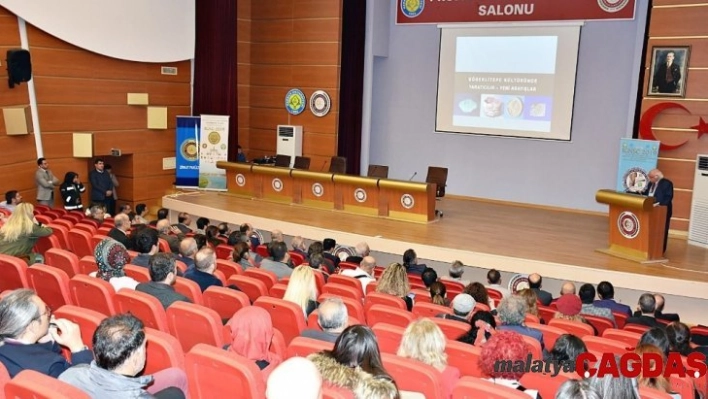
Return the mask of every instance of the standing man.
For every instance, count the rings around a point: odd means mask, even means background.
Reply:
[[[659,169],[654,169],[649,172],[649,178],[650,182],[646,189],[642,194],[649,196],[654,197],[655,201],[655,205],[666,206],[667,208],[665,226],[665,230],[663,246],[663,251],[666,252],[670,221],[672,214],[673,184],[670,180],[664,178],[663,174]]]
[[[106,210],[115,210],[115,201],[113,195],[113,183],[109,173],[104,170],[104,163],[103,159],[97,158],[94,163],[95,169],[89,173],[89,178],[91,185],[91,202],[94,204],[103,204]],[[112,217],[115,214],[110,213]]]
[[[681,67],[675,62],[675,52],[669,51],[666,55],[665,62],[658,65],[656,69],[653,81],[654,91],[660,93],[677,93],[680,87],[681,71]]]
[[[116,202],[119,198],[116,189],[119,185],[117,178],[112,171],[112,166],[109,164],[105,164],[104,169],[109,175],[111,179],[113,185],[112,196],[113,201],[112,202],[112,208],[107,208],[107,212],[112,216],[116,216],[115,209]]]
[[[35,181],[37,188],[37,203],[51,207],[54,207],[54,187],[60,184],[59,180],[48,168],[48,163],[44,157],[37,159],[38,168],[35,174]]]

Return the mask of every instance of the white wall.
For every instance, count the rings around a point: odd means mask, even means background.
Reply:
[[[581,31],[571,142],[558,142],[434,133],[437,87],[439,30],[435,25],[395,26],[393,17],[389,18],[390,31],[382,35],[379,29],[369,33],[383,37],[372,37],[372,41],[388,40],[388,57],[373,57],[373,66],[370,141],[370,163],[390,165],[390,178],[407,179],[417,171],[416,181],[423,181],[429,165],[449,167],[448,193],[460,195],[586,210],[607,210],[594,201],[595,190],[615,186],[619,139],[631,135],[642,44],[648,0],[639,0],[636,20],[588,22]]]

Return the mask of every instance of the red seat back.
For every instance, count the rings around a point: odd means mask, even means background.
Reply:
[[[381,305],[373,305],[366,312],[366,318],[368,326],[375,326],[376,324],[381,322],[406,328],[415,318],[412,313],[387,306]]]
[[[415,302],[423,302],[432,303],[432,299],[430,295],[429,291],[419,288],[415,288],[411,287],[414,288],[410,291],[416,296],[414,298]]]
[[[0,277],[0,291],[11,290],[22,288],[28,288],[29,286],[27,278],[27,266],[26,262],[19,258],[10,255],[0,254]]]
[[[225,244],[220,244],[215,247],[215,253],[218,259],[227,260],[231,260],[232,258],[233,251],[233,247],[229,246]]]
[[[333,283],[328,282],[323,288],[323,293],[327,293],[342,297],[350,298],[355,300],[363,304],[363,295],[362,290],[360,285],[359,288],[354,288],[350,286]],[[331,278],[335,276],[330,276]]]
[[[603,332],[607,329],[614,328],[614,324],[608,319],[604,317],[597,316],[585,314],[581,315],[597,330],[597,336],[601,336]]]
[[[626,324],[623,328],[623,330],[637,333],[642,334],[650,329],[650,327],[644,325],[636,324]]]
[[[92,235],[96,234],[98,227],[98,222],[95,221],[90,219],[85,219],[75,224],[74,224],[73,228],[76,229],[82,230],[88,232]]]
[[[453,390],[452,399],[459,399],[480,398],[489,399],[528,399],[529,397],[526,393],[503,385],[497,385],[492,382],[481,379],[470,377],[463,377],[458,381]]]
[[[268,289],[265,284],[261,281],[257,279],[243,275],[234,275],[227,280],[227,285],[234,285],[247,295],[250,301],[253,302],[260,297],[268,295]]]
[[[6,368],[1,362],[0,364],[0,399],[5,399],[5,393],[4,389],[6,385],[11,379],[9,373]]]
[[[45,254],[45,262],[46,264],[62,270],[71,278],[75,275],[80,273],[79,260],[78,256],[70,251],[58,247],[49,249]]]
[[[189,279],[182,277],[176,277],[174,287],[175,291],[189,298],[194,304],[203,305],[203,296],[199,284]]]
[[[305,337],[295,337],[290,343],[287,348],[287,358],[298,356],[301,357],[306,357],[311,354],[320,352],[326,350],[333,350],[334,344],[332,343]]]
[[[264,244],[262,244],[256,247],[256,253],[261,256],[261,257],[266,258],[270,257],[270,254],[268,252],[267,246]]]
[[[122,289],[116,293],[116,309],[118,313],[131,313],[142,321],[146,327],[157,329],[164,332],[169,332],[165,310],[157,298],[148,294],[128,289]]]
[[[94,254],[93,250],[92,235],[94,234],[87,231],[75,228],[73,228],[68,232],[69,245],[70,249],[80,258],[86,256],[93,256]]]
[[[416,317],[425,317],[434,318],[440,314],[453,314],[452,308],[444,306],[430,303],[422,302],[418,302],[413,305],[412,312]]]
[[[360,280],[353,277],[341,275],[333,274],[328,278],[327,284],[339,284],[351,287],[361,291],[362,297],[364,293],[362,285]]]
[[[554,344],[558,337],[568,333],[567,331],[561,328],[542,324],[530,323],[526,323],[527,327],[536,329],[542,332],[543,336],[544,343],[546,348],[553,348]]]
[[[339,263],[339,268],[342,270],[353,270],[357,269],[359,265],[355,263],[351,262],[343,261]]]
[[[21,372],[5,385],[4,391],[7,398],[20,399],[90,399],[91,397],[86,393],[78,388],[57,379],[35,371],[27,369]]]
[[[522,338],[526,344],[534,360],[543,360],[543,354],[541,345],[540,341],[532,337],[526,335],[522,335]]]
[[[549,307],[541,305],[536,306],[538,307],[539,317],[545,321],[547,323],[552,319],[554,318],[556,311],[557,310],[550,307]]]
[[[63,226],[66,230],[67,232],[72,229],[75,223],[74,223],[70,220],[69,220],[62,218],[60,219],[56,219],[51,222],[48,226],[53,228],[55,224],[56,225]]]
[[[164,332],[150,328],[145,328],[147,344],[147,350],[146,363],[143,372],[144,375],[150,375],[158,371],[173,367],[184,369],[184,353],[179,341],[173,336]]]
[[[79,261],[79,273],[82,274],[88,275],[99,270],[95,259],[93,256],[83,256]]]
[[[615,312],[613,311],[612,313],[615,319],[616,324],[619,329],[623,328],[626,323],[628,316],[626,313],[620,312]]]
[[[52,309],[57,309],[65,305],[69,305],[73,304],[69,290],[69,278],[65,272],[57,268],[41,264],[35,264],[27,269],[27,277],[30,286],[45,303]]]
[[[93,248],[94,248],[102,241],[107,238],[109,237],[106,235],[96,233],[91,236],[91,243]]]
[[[112,285],[108,282],[95,277],[91,277],[87,275],[78,274],[69,281],[69,289],[73,304],[82,308],[89,309],[108,316],[115,315],[115,291]]]
[[[62,219],[71,221],[75,224],[81,222],[84,218],[85,220],[85,216],[76,212],[71,212],[66,214],[61,217]]]
[[[458,339],[461,336],[466,334],[470,329],[470,324],[463,322],[455,320],[432,317],[431,320],[440,328],[447,339],[454,340]]]
[[[406,328],[385,323],[378,323],[372,327],[372,330],[376,336],[380,351],[383,353],[397,354],[405,329]]]
[[[646,386],[640,386],[638,390],[639,391],[639,395],[641,399],[672,399],[672,396],[667,393],[654,388],[650,388]]]
[[[369,309],[372,305],[382,305],[391,307],[402,310],[407,311],[407,307],[405,301],[401,298],[392,295],[376,292],[369,292],[366,297],[365,304],[365,311]],[[367,291],[369,286],[374,283],[370,283],[367,287]]]
[[[229,319],[240,309],[246,306],[250,306],[250,301],[247,295],[243,292],[235,290],[226,287],[210,286],[203,294],[204,305],[209,308],[217,312],[222,319]]]
[[[255,362],[222,349],[203,344],[197,344],[185,355],[185,367],[187,372],[190,396],[193,399],[233,398],[248,399],[262,399],[265,391],[265,385],[263,377]]]
[[[564,330],[568,333],[575,335],[581,338],[589,335],[592,336],[594,335],[594,330],[591,326],[581,322],[576,321],[572,321],[555,318],[549,321],[548,325],[552,327],[556,327]]]
[[[148,268],[140,266],[129,264],[125,264],[124,269],[125,275],[132,278],[140,283],[145,283],[151,281]]]
[[[540,373],[525,373],[520,380],[521,385],[527,388],[537,390],[540,396],[542,397],[554,398],[557,391],[564,382],[570,379],[567,375],[559,374],[555,377],[550,374]]]
[[[200,305],[181,301],[177,301],[168,307],[166,313],[168,326],[170,334],[177,338],[185,352],[189,351],[194,345],[202,343],[222,348],[225,343],[224,336],[224,328],[220,316],[213,310]]]
[[[642,334],[635,332],[617,329],[605,329],[602,335],[603,338],[611,339],[611,340],[624,343],[628,348],[635,348],[638,344]]]
[[[287,285],[282,283],[277,283],[271,287],[269,291],[269,296],[276,298],[282,299],[287,289]]]
[[[282,333],[286,343],[289,344],[294,338],[299,336],[306,327],[305,317],[302,308],[291,302],[280,299],[264,296],[259,298],[254,302],[253,306],[257,306],[263,308],[270,314],[274,328],[278,329]]]
[[[60,244],[57,248],[70,249],[69,242],[68,233],[73,226],[72,226],[70,222],[64,221],[67,224],[58,223],[55,221],[46,226],[52,228],[53,232],[52,235],[57,237]]]
[[[304,256],[297,252],[293,251],[289,251],[288,254],[289,254],[293,264],[296,267],[304,263]]]
[[[422,393],[426,399],[447,399],[443,393],[442,380],[441,372],[434,367],[415,360],[401,357],[387,353],[382,353],[382,360],[385,368],[391,375],[395,381],[399,390],[418,392]]]
[[[603,337],[587,336],[582,339],[589,351],[604,353],[612,353],[617,355],[621,355],[625,353],[633,350],[636,345],[628,345],[623,342]]]
[[[238,275],[243,274],[243,270],[240,265],[230,260],[219,259],[218,258],[216,262],[217,266],[217,270],[221,271],[224,275],[227,280],[233,275]]]
[[[244,275],[253,278],[257,279],[264,283],[268,290],[276,283],[278,279],[275,273],[267,270],[254,268],[249,268],[244,271]]]
[[[71,321],[75,323],[79,326],[83,343],[93,350],[92,344],[93,334],[103,319],[105,319],[107,316],[101,313],[91,310],[71,305],[65,305],[54,311],[55,318],[63,318]]]
[[[60,241],[58,235],[53,233],[52,235],[41,237],[38,239],[34,247],[34,252],[45,255],[47,251],[53,248],[63,248]]]
[[[448,365],[458,368],[460,370],[461,376],[468,376],[480,378],[487,378],[480,367],[481,349],[480,347],[476,347],[466,343],[450,340],[447,341],[445,351],[448,356]]]

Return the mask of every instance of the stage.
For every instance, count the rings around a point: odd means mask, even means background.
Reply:
[[[608,216],[545,209],[469,199],[447,198],[437,204],[444,213],[444,218],[425,224],[397,221],[380,218],[244,198],[225,193],[205,192],[186,192],[163,197],[163,208],[236,224],[247,222],[262,230],[280,229],[287,235],[300,235],[308,239],[336,238],[339,243],[353,246],[360,241],[366,241],[373,250],[399,255],[409,248],[414,248],[420,258],[449,263],[459,258],[465,265],[525,274],[537,272],[547,278],[590,282],[594,284],[603,280],[611,280],[616,287],[657,292],[689,298],[705,299],[708,292],[708,250],[690,245],[684,239],[670,238],[666,255],[668,262],[656,264],[641,264],[606,255],[595,250],[608,246]]]

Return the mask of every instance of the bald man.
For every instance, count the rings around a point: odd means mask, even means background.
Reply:
[[[268,378],[267,382],[266,399],[321,399],[322,378],[318,370],[312,361],[302,357],[294,357],[285,361],[275,368]]]
[[[672,210],[673,188],[672,182],[664,177],[662,172],[658,169],[654,169],[649,172],[649,177],[650,183],[642,194],[653,197],[655,201],[655,205],[666,206],[666,217],[664,233],[663,250],[665,253],[667,246],[668,235]]]
[[[575,284],[569,281],[567,281],[562,284],[560,292],[559,298],[564,295],[566,294],[570,294],[575,295],[576,293],[576,289]],[[554,302],[558,300],[558,298],[556,298],[551,302]]]
[[[552,293],[542,290],[542,279],[541,275],[537,273],[532,273],[534,274],[529,275],[528,280],[530,289],[534,291],[542,305],[549,306],[552,301]]]
[[[376,265],[376,261],[374,257],[370,256],[365,256],[362,260],[357,268],[353,270],[349,269],[346,269],[341,272],[341,275],[346,276],[353,277],[359,280],[362,285],[362,289],[365,295],[368,284],[376,280],[373,275],[374,269]]]
[[[131,224],[129,216],[121,213],[115,216],[114,221],[114,228],[111,229],[108,234],[109,237],[121,243],[129,250],[134,250],[135,246],[133,240],[129,235]]]

